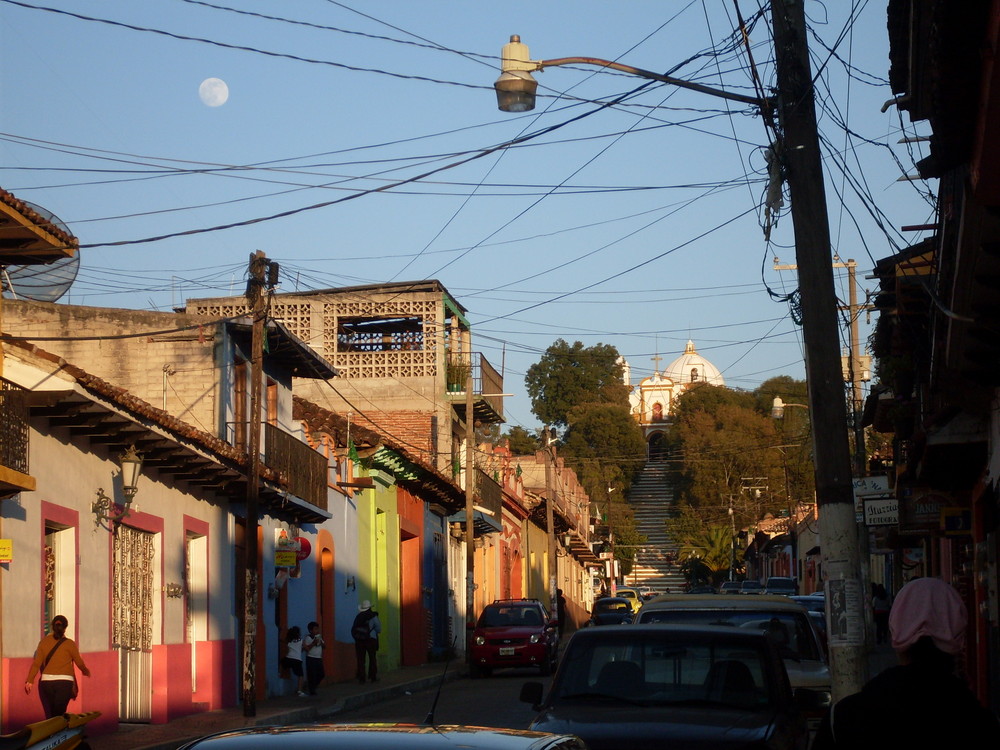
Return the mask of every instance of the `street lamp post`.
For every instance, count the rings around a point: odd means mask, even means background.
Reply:
[[[820,511],[821,551],[829,601],[837,603],[831,615],[841,626],[829,638],[833,700],[861,690],[866,677],[863,591],[857,530],[854,515],[853,488],[840,355],[836,297],[831,262],[831,245],[814,99],[814,87],[807,47],[807,31],[802,0],[771,0],[777,94],[774,99],[746,97],[602,59],[586,57],[573,57],[533,61],[517,35],[503,48],[500,77],[495,84],[498,106],[502,111],[523,112],[533,109],[537,84],[531,73],[549,67],[571,64],[595,65],[759,107],[765,116],[771,115],[773,105],[778,115],[778,141],[772,146],[788,183],[798,270],[806,375],[809,392],[817,499]]]

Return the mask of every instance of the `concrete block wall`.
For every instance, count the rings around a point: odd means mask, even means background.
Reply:
[[[127,390],[134,395],[211,434],[219,434],[216,400],[219,380],[215,351],[216,326],[202,318],[175,314],[63,305],[25,301],[4,301],[4,333],[33,340],[36,345],[95,375]]]

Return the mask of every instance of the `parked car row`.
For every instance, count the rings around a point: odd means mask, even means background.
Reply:
[[[825,652],[806,607],[818,607],[817,597],[760,596],[679,594],[655,596],[633,612],[633,601],[624,596],[604,597],[595,602],[590,625],[619,624],[623,627],[585,627],[571,636],[557,667],[558,625],[538,599],[497,600],[484,608],[471,634],[470,676],[488,676],[494,668],[535,666],[544,675],[557,670],[548,691],[537,680],[523,684],[520,697],[537,711],[527,730],[496,730],[477,727],[374,724],[362,725],[313,725],[240,729],[200,740],[185,747],[207,748],[389,747],[440,748],[459,745],[480,750],[610,750],[656,747],[768,748],[772,750],[806,750],[819,717],[830,705],[830,678]]]
[[[821,708],[829,697],[807,688],[793,689],[777,644],[765,630],[745,627],[637,624],[619,628],[591,628],[579,631],[569,641],[561,664],[547,693],[540,682],[528,682],[522,687],[521,698],[539,711],[529,729],[579,736],[591,750],[612,750],[653,747],[770,748],[774,750],[806,750],[809,740],[807,713]]]
[[[719,585],[718,593],[727,594],[760,594],[794,596],[798,594],[798,583],[795,577],[769,577],[764,584],[756,580],[726,581]]]

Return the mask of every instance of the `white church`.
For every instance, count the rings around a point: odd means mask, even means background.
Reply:
[[[684,390],[702,383],[724,386],[725,382],[719,370],[697,352],[693,341],[689,340],[682,355],[676,358],[661,372],[659,368],[660,356],[652,357],[655,368],[653,374],[634,385],[631,381],[631,368],[624,358],[618,359],[622,367],[624,383],[632,390],[629,395],[631,412],[643,429],[647,444],[648,460],[656,460],[665,454],[665,430],[671,411],[673,402]]]

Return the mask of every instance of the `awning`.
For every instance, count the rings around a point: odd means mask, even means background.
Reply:
[[[965,412],[960,412],[938,428],[927,432],[927,446],[964,444],[980,442],[986,442],[988,438],[988,419],[983,416],[969,414]]]
[[[478,510],[473,510],[473,528],[475,536],[480,536],[492,533],[497,533],[502,531],[502,524],[491,515]],[[460,523],[464,527],[466,520],[466,515],[464,509],[448,518],[449,523]]]

